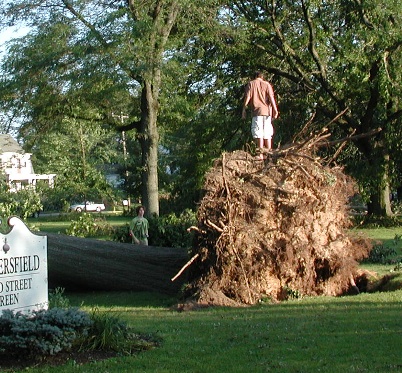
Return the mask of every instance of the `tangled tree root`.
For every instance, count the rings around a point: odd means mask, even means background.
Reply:
[[[357,272],[358,261],[368,255],[371,246],[365,240],[351,237],[346,233],[350,223],[346,200],[355,193],[355,183],[338,167],[330,168],[311,155],[310,146],[305,145],[271,152],[263,162],[242,151],[223,154],[206,176],[205,193],[198,211],[198,226],[194,228],[196,232],[196,243],[193,249],[194,263],[190,266],[189,283],[186,290],[186,296],[201,303],[219,305],[237,305],[254,304],[267,297],[275,301],[287,299],[291,295],[342,295],[356,285],[353,280]]]

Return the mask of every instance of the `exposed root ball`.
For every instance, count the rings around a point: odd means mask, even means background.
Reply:
[[[206,176],[205,193],[198,211],[198,226],[193,254],[199,256],[191,267],[190,284],[187,289],[189,295],[204,303],[217,304],[254,304],[263,299],[282,300],[292,295],[340,295],[349,290],[357,269],[357,261],[368,255],[370,247],[365,241],[354,239],[346,233],[350,223],[346,206],[348,197],[355,193],[355,183],[342,172],[341,168],[328,168],[306,151],[281,150],[270,153],[267,160],[261,161],[242,151],[223,154]]]

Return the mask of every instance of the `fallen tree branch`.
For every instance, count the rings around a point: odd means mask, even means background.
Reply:
[[[345,109],[333,118],[327,125],[327,127],[330,123],[331,124],[337,120],[346,113],[349,109],[350,108],[347,108]]]
[[[286,145],[283,147],[277,150],[278,155],[280,155],[288,153],[293,150],[298,151],[302,149],[309,149],[314,145],[323,141],[323,140],[331,135],[330,133],[325,133],[329,130],[325,127],[318,133],[313,134],[308,138],[302,142],[300,143],[294,143]]]
[[[304,126],[301,131],[300,131],[293,137],[292,142],[293,143],[295,143],[297,138],[302,138],[303,133],[305,132],[308,127],[312,124],[314,119],[316,115],[316,112],[314,112]]]
[[[328,128],[324,128],[320,133],[313,135],[303,142],[299,143],[286,145],[282,148],[275,151],[278,155],[293,155],[302,156],[298,152],[303,149],[309,149],[314,146],[319,147],[329,147],[338,144],[343,144],[350,141],[355,141],[364,138],[373,136],[381,132],[383,128],[379,127],[368,132],[355,135],[350,135],[340,139],[330,141],[326,140],[331,134],[329,133],[325,134]],[[336,155],[340,155],[338,151]]]
[[[346,146],[347,142],[342,142],[339,147],[336,151],[334,155],[326,162],[327,165],[331,164],[338,156],[342,151],[345,146]],[[354,129],[351,135],[351,136],[355,133],[356,129]]]
[[[316,114],[316,112],[314,112],[311,116],[309,120],[307,122],[303,127],[301,131],[299,131],[293,138],[291,143],[295,143],[297,138],[302,138],[303,134],[310,126],[313,122],[315,118]],[[321,133],[324,133],[327,129],[328,126],[336,121],[346,113],[349,109],[350,108],[346,108],[335,116],[334,118],[329,121],[321,131]],[[313,138],[317,136],[313,135]]]
[[[330,146],[341,143],[357,140],[363,138],[370,137],[375,135],[382,131],[382,130],[381,126],[377,128],[372,130],[368,132],[359,134],[357,135],[350,135],[346,137],[336,140],[324,142],[318,146]]]
[[[192,264],[199,256],[198,252],[197,254],[194,255],[180,270],[171,280],[172,282],[176,280],[184,271],[184,270]]]

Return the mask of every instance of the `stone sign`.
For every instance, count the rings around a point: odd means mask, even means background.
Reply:
[[[20,219],[16,217],[12,217],[7,221],[12,230],[5,235],[0,233],[0,316],[2,310],[10,309],[16,312],[20,311],[26,313],[42,309],[47,309],[48,305],[48,284],[47,261],[47,237],[34,235]]]

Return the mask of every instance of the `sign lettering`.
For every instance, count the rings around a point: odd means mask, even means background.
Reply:
[[[47,263],[47,236],[35,236],[25,225],[20,219],[14,217],[9,219],[9,225],[13,227],[7,235],[0,234],[0,307],[0,311],[7,309],[24,312],[30,312],[34,310],[46,309],[48,304]],[[2,248],[1,242],[5,243]]]

